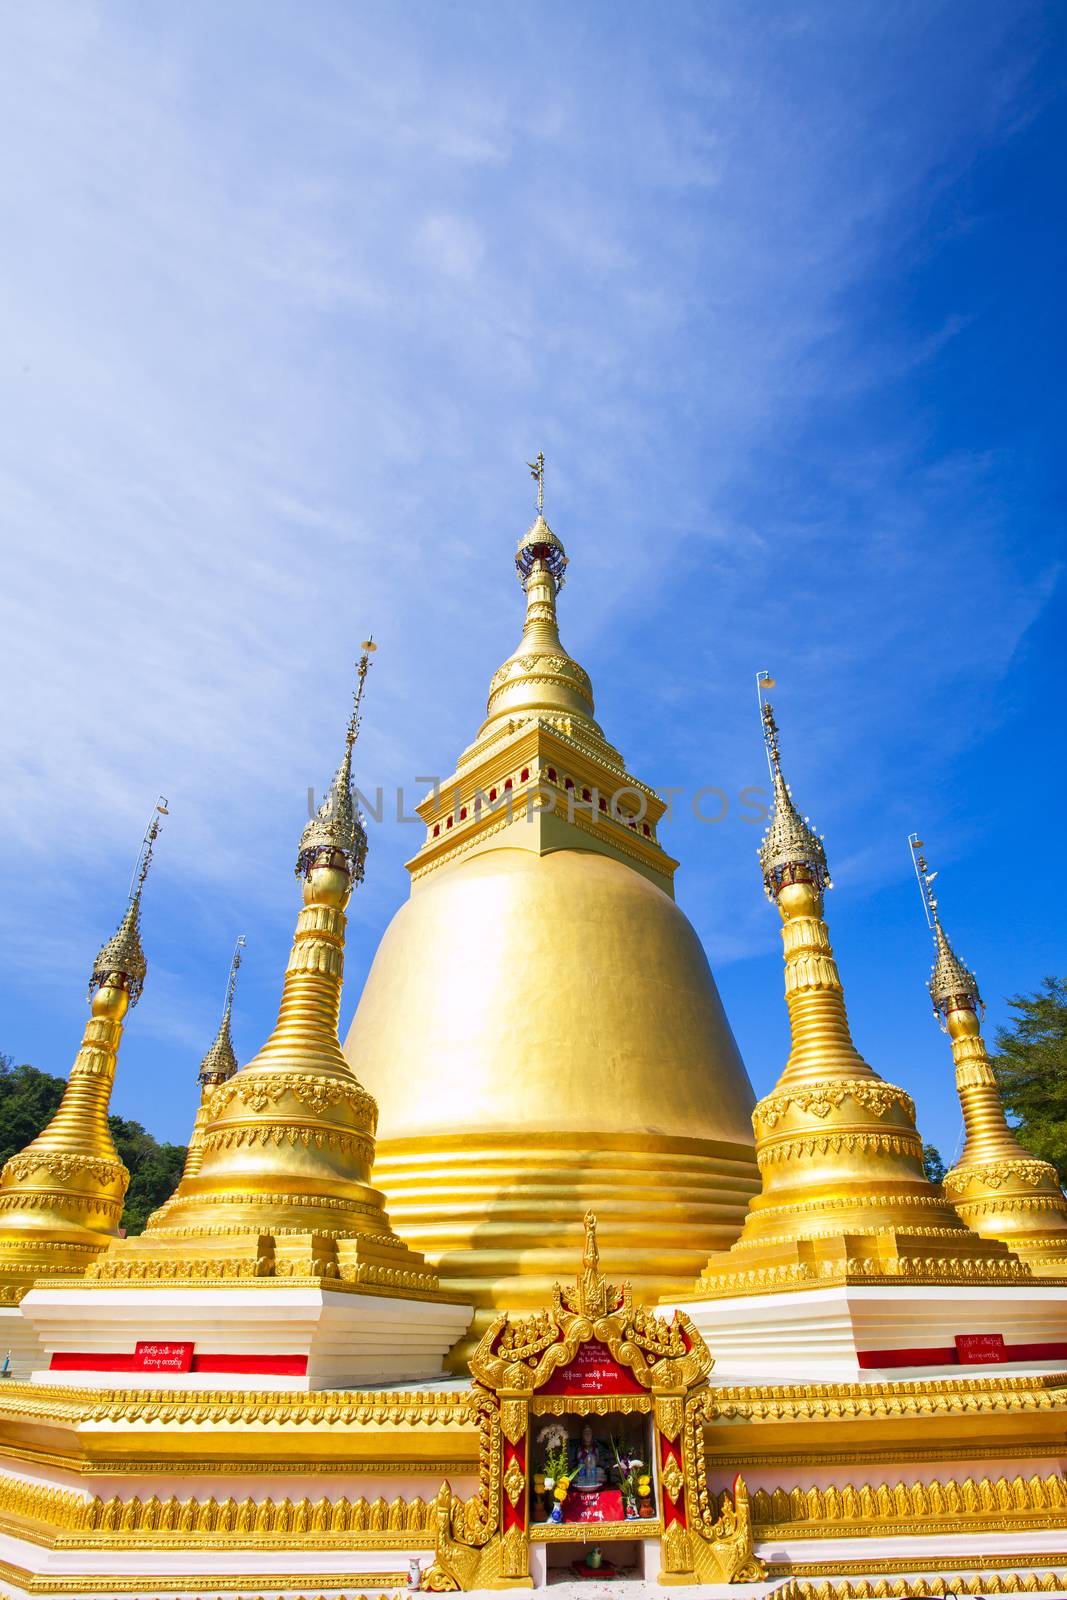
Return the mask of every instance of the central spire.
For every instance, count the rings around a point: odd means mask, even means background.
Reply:
[[[592,686],[586,671],[569,655],[560,638],[556,602],[569,563],[564,545],[544,519],[544,452],[529,467],[538,484],[537,512],[533,522],[518,542],[515,558],[516,571],[527,598],[521,643],[494,675],[490,687],[486,719],[479,731],[478,744],[489,735],[512,729],[535,717],[550,718],[567,729],[573,725],[602,739],[602,733],[594,718]]]

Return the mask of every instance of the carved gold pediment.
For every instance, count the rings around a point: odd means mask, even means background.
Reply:
[[[634,1306],[629,1286],[609,1284],[600,1271],[595,1215],[590,1211],[584,1218],[585,1240],[582,1264],[573,1288],[554,1287],[552,1306],[523,1319],[501,1313],[488,1328],[469,1362],[474,1377],[491,1391],[529,1397],[575,1360],[582,1345],[594,1340],[605,1348],[614,1363],[627,1371],[642,1389],[681,1394],[705,1382],[714,1364],[705,1342],[687,1314],[678,1310],[670,1321],[650,1309]]]

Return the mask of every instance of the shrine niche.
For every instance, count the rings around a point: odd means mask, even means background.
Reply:
[[[554,1288],[551,1307],[522,1318],[501,1313],[489,1327],[471,1358],[474,1403],[486,1416],[488,1437],[498,1442],[476,1502],[453,1501],[447,1483],[438,1498],[435,1560],[421,1580],[427,1590],[531,1586],[531,1546],[562,1544],[593,1551],[593,1564],[611,1572],[610,1549],[621,1542],[658,1540],[661,1585],[755,1581],[765,1575],[753,1553],[747,1493],[742,1479],[735,1479],[732,1503],[713,1507],[704,1473],[700,1405],[714,1361],[690,1318],[678,1310],[671,1321],[633,1303],[629,1285],[610,1285],[600,1273],[596,1217],[587,1212],[582,1266],[573,1289]]]

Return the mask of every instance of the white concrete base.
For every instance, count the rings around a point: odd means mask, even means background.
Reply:
[[[44,1359],[44,1352],[32,1325],[22,1314],[20,1306],[2,1306],[0,1310],[0,1367],[6,1356],[10,1358],[9,1372],[5,1375],[11,1379],[26,1379],[34,1368],[40,1366]]]
[[[36,1287],[23,1300],[20,1311],[43,1352],[33,1382],[107,1388],[295,1390],[304,1391],[335,1387],[366,1388],[385,1383],[415,1383],[441,1376],[444,1353],[467,1329],[473,1312],[470,1306],[309,1287],[290,1287],[271,1281],[255,1287],[166,1288],[124,1287],[120,1288]],[[59,1371],[50,1366],[54,1355],[132,1355],[138,1341],[193,1342],[194,1371],[111,1371],[105,1366]],[[306,1358],[306,1373],[194,1370],[199,1357],[208,1368],[212,1356],[229,1358],[238,1369],[241,1357],[249,1357],[249,1367],[286,1357]]]
[[[704,1336],[714,1357],[716,1378],[878,1381],[933,1376],[1067,1370],[1067,1360],[1063,1356],[1047,1360],[1011,1359],[1011,1345],[1067,1343],[1067,1286],[918,1286],[889,1283],[876,1285],[844,1285],[762,1295],[678,1302]],[[858,1352],[953,1348],[955,1334],[1002,1334],[1008,1348],[1006,1362],[975,1365],[923,1363],[912,1366],[860,1367]]]

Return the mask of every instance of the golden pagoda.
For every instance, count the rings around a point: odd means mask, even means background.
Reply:
[[[378,1107],[343,1060],[337,1033],[344,961],[345,909],[355,884],[363,880],[367,835],[352,796],[352,758],[372,645],[368,640],[359,664],[358,684],[341,762],[320,809],[303,830],[295,868],[304,891],[276,1026],[259,1053],[240,1070],[226,1075],[208,1089],[196,1152],[173,1197],[151,1218],[142,1236],[116,1242],[91,1271],[97,1280],[132,1278],[151,1280],[296,1277],[373,1288],[433,1293],[438,1283],[433,1271],[392,1232],[380,1194],[370,1184]]]
[[[979,1235],[1003,1242],[1043,1277],[1067,1276],[1067,1203],[1055,1167],[1027,1152],[1009,1126],[982,1035],[981,1016],[985,1009],[975,976],[954,952],[944,931],[932,885],[936,874],[928,869],[921,840],[913,835],[910,841],[915,868],[935,946],[935,961],[928,987],[936,1016],[950,1037],[957,1090],[964,1120],[965,1140],[963,1151],[943,1180],[943,1188],[963,1221]]]
[[[823,841],[797,809],[782,771],[775,717],[760,693],[763,727],[773,786],[773,813],[759,852],[765,891],[781,916],[791,1043],[787,1064],[772,1092],[758,1103],[752,1117],[763,1190],[752,1201],[739,1239],[728,1252],[711,1257],[695,1290],[701,1294],[735,1294],[747,1287],[809,1287],[813,1281],[902,1275],[1017,1277],[1023,1269],[1000,1241],[981,1239],[966,1226],[925,1173],[913,1099],[902,1089],[887,1082],[863,1059],[852,1040],[842,987],[823,912],[825,892],[832,887]]]
[[[125,912],[116,933],[103,945],[93,965],[88,994],[91,1012],[60,1105],[42,1132],[22,1151],[9,1159],[0,1173],[0,1305],[18,1304],[37,1278],[81,1272],[116,1238],[130,1175],[117,1153],[108,1122],[109,1107],[125,1017],[143,992],[147,969],[140,933],[141,899],[166,801],[159,800],[144,837]]]
[[[384,937],[343,1058],[336,1035],[347,904],[367,851],[350,784],[357,705],[339,774],[298,852],[303,897],[277,1025],[258,1057],[238,1070],[229,1031],[235,962],[218,1037],[204,1061],[202,1109],[180,1186],[140,1240],[115,1241],[86,1276],[49,1279],[2,1313],[36,1344],[27,1380],[0,1370],[0,1582],[4,1595],[267,1596],[472,1592],[634,1576],[656,1593],[675,1586],[754,1584],[787,1600],[1066,1592],[1067,1282],[1038,1279],[1000,1241],[979,1239],[924,1178],[911,1100],[872,1071],[853,1046],[823,913],[826,852],[783,784],[772,712],[765,713],[776,811],[761,853],[765,885],[782,916],[793,1049],[778,1087],[755,1108],[763,1186],[723,1272],[669,1316],[649,1292],[695,1274],[693,1251],[735,1238],[759,1178],[746,1125],[752,1098],[697,938],[672,900],[673,863],[655,838],[662,805],[627,770],[596,724],[588,679],[559,642],[555,605],[567,555],[544,521],[540,459],[538,519],[518,547],[528,615],[522,644],[493,681],[486,721],[450,782],[422,803],[427,838],[411,864],[412,895]],[[381,1097],[383,1134],[374,1168],[408,1236],[477,1297],[479,1338],[461,1379],[441,1372],[473,1309],[435,1290],[402,1287],[432,1271],[397,1241],[372,1178],[376,1107],[364,1083]],[[137,976],[119,961],[124,995]]]
[[[596,720],[590,678],[561,642],[556,609],[569,558],[543,513],[543,458],[537,460],[538,510],[514,557],[527,606],[520,643],[491,679],[485,719],[452,775],[416,808],[427,828],[424,842],[409,866],[412,892],[381,940],[345,1045],[348,1063],[379,1101],[381,1120],[374,1173],[398,1231],[436,1266],[444,1282],[479,1307],[470,1337],[454,1354],[461,1364],[495,1311],[539,1305],[580,1247],[582,1214],[589,1208],[612,1216],[612,1261],[646,1297],[689,1285],[709,1253],[734,1239],[757,1181],[749,1125],[753,1095],[700,941],[674,899],[675,867],[656,837],[665,802],[630,772]]]

